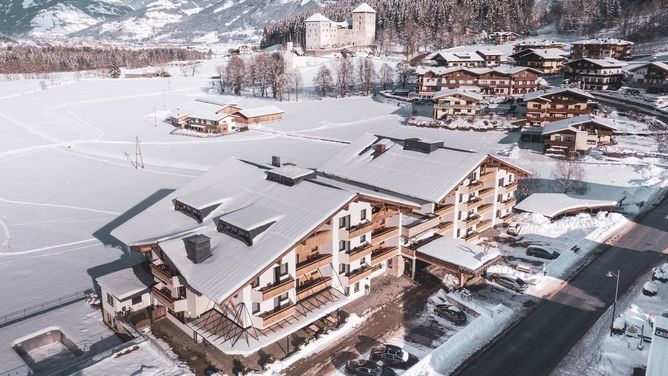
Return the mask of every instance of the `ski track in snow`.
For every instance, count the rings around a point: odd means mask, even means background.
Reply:
[[[117,216],[122,213],[116,212],[96,209],[74,206],[66,205],[62,205],[43,203],[30,202],[10,200],[2,198],[0,198],[0,202],[12,204],[25,205],[45,207],[58,208],[70,209],[86,211],[102,214],[114,215]]]
[[[83,244],[99,240],[95,238],[91,238],[78,241],[71,242],[54,245],[37,248],[22,251],[10,252],[0,252],[0,257],[5,256],[14,256],[30,254],[41,252],[54,249]],[[81,247],[65,250],[68,251],[72,251],[82,249],[90,246]],[[50,252],[49,255],[53,255]]]
[[[11,234],[9,229],[5,222],[1,219],[0,220],[0,226],[5,234],[5,238],[0,246],[0,250],[6,248],[9,244],[11,238]]]

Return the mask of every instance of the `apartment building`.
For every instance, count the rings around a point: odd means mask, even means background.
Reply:
[[[557,42],[550,40],[545,39],[539,40],[535,39],[533,40],[525,40],[514,44],[513,49],[513,53],[517,53],[529,49],[558,49],[564,51],[566,50],[566,43]]]
[[[485,95],[504,96],[516,96],[531,92],[537,89],[540,72],[532,68],[524,67],[514,67],[502,65],[494,68],[468,68],[456,67],[452,68],[440,67],[429,67],[421,66],[416,69],[417,79],[417,91],[421,96],[430,97],[436,92],[443,89],[474,88]]]
[[[623,68],[627,63],[611,58],[598,59],[586,58],[582,58],[567,63],[564,77],[568,80],[579,83],[580,87],[586,90],[616,90],[621,86],[624,75]]]
[[[489,34],[489,40],[497,45],[506,43],[510,41],[514,41],[518,36],[518,34],[513,32],[507,31],[496,31]]]
[[[616,129],[614,122],[600,117],[588,115],[583,115],[575,117],[552,122],[545,125],[542,130],[542,136],[544,145],[546,150],[557,151],[565,154],[576,153],[586,153],[593,148],[597,146],[615,144],[613,133]]]
[[[664,62],[651,62],[640,65],[637,65],[628,69],[628,80],[631,86],[643,88],[647,89],[648,92],[657,93],[663,93],[668,92],[668,63]]]
[[[566,61],[565,55],[565,51],[558,49],[525,49],[510,56],[515,60],[516,65],[530,67],[538,70],[545,74],[555,74],[560,72]]]
[[[563,119],[589,114],[593,111],[589,103],[595,99],[591,94],[579,89],[554,87],[554,88],[540,90],[524,95],[524,101],[527,107],[527,118],[525,124],[532,126],[542,126],[546,123]]]
[[[634,44],[633,42],[611,38],[596,38],[594,39],[589,39],[581,40],[571,43],[571,58],[574,59],[590,58],[595,59],[603,59],[607,58],[620,59],[630,58]]]
[[[250,354],[284,337],[366,294],[373,293],[370,280],[382,275],[413,275],[417,261],[423,259],[449,266],[465,281],[496,260],[493,256],[467,261],[468,269],[457,269],[457,257],[448,259],[449,255],[472,254],[455,246],[434,248],[433,243],[428,255],[421,255],[418,245],[441,238],[457,242],[474,241],[481,231],[510,219],[518,178],[529,173],[492,156],[444,148],[443,144],[416,140],[390,140],[370,135],[365,135],[336,154],[318,173],[273,159],[271,165],[248,163],[233,158],[227,159],[190,183],[178,189],[112,231],[112,235],[136,252],[141,252],[149,265],[154,280],[150,290],[154,317],[164,317],[197,341],[204,341],[228,354]],[[363,161],[374,155],[372,164],[364,166]],[[347,179],[356,177],[355,165],[364,179]]]
[[[468,67],[473,68],[485,66],[485,61],[484,57],[475,52],[460,51],[450,52],[452,51],[442,50],[444,51],[439,51],[427,56],[424,60],[432,61],[434,65],[442,67]]]
[[[484,66],[492,68],[501,65],[504,55],[501,51],[495,49],[487,48],[476,50],[476,53],[483,58],[484,62]]]
[[[480,103],[483,99],[482,95],[478,93],[460,88],[455,89],[448,89],[439,91],[434,94],[432,98],[434,102],[433,113],[433,119],[438,120],[446,119],[451,116],[474,116],[480,113]]]

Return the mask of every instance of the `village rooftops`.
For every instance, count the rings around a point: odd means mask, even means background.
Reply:
[[[194,118],[219,121],[228,116],[230,116],[226,113],[217,113],[226,107],[234,106],[234,104],[223,103],[212,100],[207,100],[199,98],[197,100],[191,101],[172,111],[171,116],[175,117],[186,116]]]
[[[157,244],[192,288],[219,303],[248,282],[250,278],[285,253],[354,198],[355,193],[307,180],[293,186],[278,183],[267,179],[268,170],[230,157],[185,186],[180,188],[112,231],[112,235],[127,245]],[[173,199],[198,193],[206,194],[212,187],[216,187],[215,193],[222,202],[199,222],[186,214],[174,210]],[[198,233],[210,238],[211,256],[195,264],[187,255],[184,238]],[[215,201],[214,197],[207,197],[207,201]],[[248,234],[239,236],[240,231]]]
[[[584,97],[588,99],[594,100],[595,98],[589,93],[583,90],[574,88],[569,88],[553,87],[548,89],[539,90],[525,94],[523,98],[524,102],[531,100],[540,98],[544,100],[549,101],[548,96],[555,94],[567,93],[576,94]]]
[[[592,115],[583,115],[575,117],[564,119],[548,123],[542,129],[542,134],[546,135],[559,132],[566,130],[578,131],[574,126],[577,125],[592,122],[609,130],[615,130],[616,126],[613,121]]]
[[[273,105],[269,105],[271,106],[266,106],[253,108],[245,109],[238,111],[238,114],[246,118],[250,118],[264,116],[284,113],[284,111],[278,107]]]
[[[96,279],[97,283],[113,296],[122,301],[134,295],[147,291],[150,286],[154,284],[153,277],[138,266],[133,268],[127,268],[101,276]]]
[[[526,55],[532,53],[539,57],[544,59],[551,60],[565,59],[566,52],[560,49],[554,48],[543,48],[545,49],[537,48],[530,48],[518,52],[510,56],[513,57],[518,57]]]
[[[343,180],[350,183],[373,189],[414,198],[428,202],[439,202],[460,183],[473,170],[491,156],[485,154],[445,147],[441,140],[395,139],[379,148],[374,146],[384,138],[366,133],[341,150],[318,169],[327,176]]]
[[[425,74],[429,72],[439,75],[460,71],[468,72],[479,75],[495,72],[506,75],[509,74],[514,74],[528,70],[539,74],[543,73],[533,68],[528,67],[504,65],[501,65],[494,68],[489,68],[481,67],[477,68],[465,67],[445,67],[439,66],[435,67],[425,66],[419,66],[415,69],[417,74]]]
[[[566,64],[570,65],[574,65],[578,62],[584,60],[596,65],[602,68],[619,68],[628,65],[628,63],[612,58],[608,57],[606,58],[597,59],[591,58],[583,58],[571,61]]]
[[[480,49],[476,50],[476,53],[480,54],[478,55],[489,56],[500,56],[504,55],[504,53],[496,49],[488,48],[482,48],[484,49]]]
[[[612,38],[595,38],[591,39],[587,39],[581,40],[574,42],[571,43],[573,44],[577,44],[598,45],[612,44],[627,45],[633,45],[634,43],[629,41]]]
[[[482,95],[473,91],[467,90],[461,87],[458,88],[441,90],[435,93],[432,98],[435,99],[457,95],[466,96],[479,101],[483,100],[484,98]]]
[[[376,13],[376,12],[371,6],[366,3],[362,3],[351,12],[354,13]]]
[[[656,61],[657,62],[649,62],[638,65],[634,65],[633,67],[628,69],[630,71],[634,71],[647,66],[654,66],[664,71],[668,72],[668,63]]]
[[[454,52],[442,50],[434,53],[430,55],[425,59],[430,60],[434,60],[440,56],[443,60],[450,62],[484,62],[484,60],[481,56],[474,52],[463,52],[456,51]]]
[[[332,22],[331,20],[322,14],[320,13],[315,13],[306,19],[305,22]]]

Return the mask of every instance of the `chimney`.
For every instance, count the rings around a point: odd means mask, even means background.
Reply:
[[[200,263],[205,260],[212,255],[210,239],[209,237],[201,234],[196,234],[183,239],[184,240],[187,256],[192,262],[196,264]]]
[[[281,163],[280,156],[272,156],[272,166],[277,167],[281,167]]]
[[[385,152],[386,148],[386,145],[384,144],[376,144],[375,147],[375,152],[380,154],[381,153]]]

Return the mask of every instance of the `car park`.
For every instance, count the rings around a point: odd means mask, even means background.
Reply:
[[[527,283],[518,277],[502,275],[498,275],[493,277],[492,281],[502,286],[517,292],[521,292],[525,291],[528,287]]]
[[[553,250],[550,250],[546,248],[538,246],[529,246],[526,250],[526,255],[546,259],[557,259],[560,255],[559,253]]]
[[[467,318],[465,313],[458,308],[450,304],[439,304],[434,307],[434,312],[439,316],[446,319],[459,326],[467,324]]]
[[[380,365],[376,362],[371,360],[361,359],[355,359],[347,362],[345,368],[345,374],[352,376],[395,376],[396,374],[392,368]]]
[[[372,348],[370,357],[380,365],[390,367],[403,369],[407,369],[416,364],[419,360],[416,356],[405,351],[400,346],[389,344],[384,344],[373,348]]]

